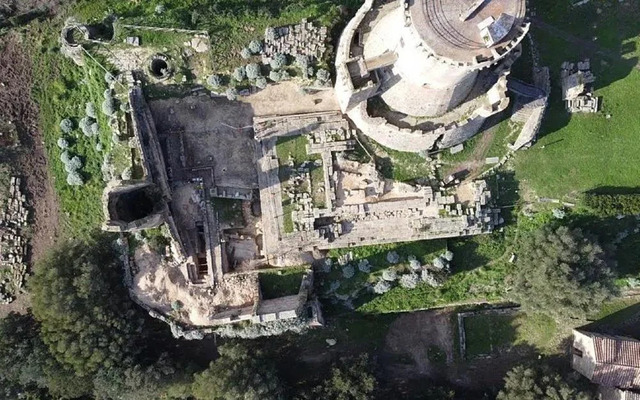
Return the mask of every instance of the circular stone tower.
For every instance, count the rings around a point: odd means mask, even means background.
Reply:
[[[396,34],[387,34],[397,40],[397,44],[389,46],[398,56],[391,70],[393,75],[386,78],[382,85],[382,98],[391,108],[413,116],[432,117],[443,115],[458,106],[468,97],[474,86],[480,70],[494,65],[507,56],[520,42],[527,32],[524,26],[526,7],[525,0],[406,0],[398,10],[399,14],[395,19],[400,25]]]

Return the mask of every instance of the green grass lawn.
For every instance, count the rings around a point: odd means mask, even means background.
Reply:
[[[518,313],[509,315],[489,314],[480,314],[464,318],[466,341],[466,358],[471,359],[480,356],[496,354],[505,349],[515,346],[522,346],[531,347],[532,350],[546,354],[555,354],[560,351],[558,347],[563,333],[559,331],[556,321],[543,314],[532,314]]]
[[[593,7],[603,7],[601,3],[591,3],[562,19],[563,9],[553,8],[553,12],[539,14],[561,29],[570,31],[579,27],[583,37],[590,38],[592,34],[589,29],[595,22],[598,27],[592,33],[599,38],[594,43],[605,48],[625,53],[624,58],[617,60],[598,56],[591,57],[592,70],[596,76],[596,96],[602,96],[602,112],[593,115],[579,114],[569,115],[565,110],[560,94],[559,68],[562,61],[579,61],[581,52],[578,47],[539,29],[533,30],[540,52],[543,64],[551,67],[553,94],[541,129],[539,142],[531,149],[519,153],[516,162],[517,178],[522,181],[539,196],[561,198],[568,195],[574,196],[583,191],[603,187],[634,188],[640,186],[640,143],[637,139],[640,125],[640,116],[634,105],[640,101],[640,71],[634,68],[637,59],[629,59],[638,55],[637,36],[640,31],[636,18],[632,24],[622,22],[630,18],[625,11],[626,5],[606,6],[607,10],[597,17]],[[581,20],[590,21],[579,25]],[[623,19],[616,21],[616,15]]]
[[[352,8],[359,6],[359,2],[352,0],[301,0],[293,2],[280,0],[266,2],[262,1],[224,0],[155,0],[139,2],[116,0],[107,0],[98,2],[89,0],[79,0],[74,8],[74,13],[82,20],[96,20],[104,18],[109,11],[115,13],[123,23],[154,26],[207,30],[212,38],[212,62],[218,72],[230,73],[233,67],[247,63],[238,54],[253,39],[262,39],[266,27],[287,25],[297,23],[306,18],[331,27],[341,19],[339,5],[346,5]],[[155,12],[158,4],[165,6],[161,13]]]
[[[370,154],[374,155],[376,164],[384,178],[390,179],[402,182],[410,182],[422,178],[428,178],[431,174],[431,165],[425,158],[415,153],[404,152],[391,149],[381,145],[363,135],[359,135],[360,141],[367,149]]]
[[[463,318],[466,342],[465,349],[465,358],[470,359],[482,356],[491,355],[496,352],[501,348],[509,346],[516,340],[516,334],[513,325],[514,316],[510,315],[479,314]]]
[[[87,60],[86,66],[80,67],[60,54],[58,44],[59,26],[52,22],[36,22],[29,31],[29,47],[33,60],[34,76],[39,77],[34,82],[33,95],[39,105],[41,124],[55,187],[61,206],[65,225],[64,233],[73,236],[82,236],[99,227],[104,218],[101,201],[102,192],[104,185],[101,169],[103,153],[111,150],[114,145],[107,118],[100,110],[104,91],[107,87],[104,77],[104,71],[91,60]],[[82,174],[86,184],[80,186],[71,186],[66,183],[66,172],[60,158],[61,151],[55,143],[62,135],[70,142],[69,154],[81,157],[83,163]],[[85,105],[89,101],[96,105],[98,122],[100,129],[98,137],[87,138],[78,128],[78,120],[85,115]],[[70,118],[74,123],[75,130],[70,134],[63,135],[58,125],[63,118]],[[100,152],[95,149],[98,142],[103,145],[104,150]]]
[[[299,293],[300,287],[303,277],[308,270],[308,267],[300,266],[275,271],[263,272],[259,274],[260,287],[262,292],[262,299],[272,299],[285,296],[295,295]]]
[[[240,227],[244,225],[244,221],[242,209],[242,200],[228,199],[221,198],[217,198],[213,200],[213,207],[217,214],[220,222],[224,223],[229,224],[235,227]]]

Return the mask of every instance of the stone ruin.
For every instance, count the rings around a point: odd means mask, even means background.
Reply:
[[[561,65],[561,74],[563,98],[567,109],[570,113],[594,113],[599,111],[600,99],[593,94],[593,84],[596,78],[590,69],[590,60],[586,59],[577,63],[565,62]]]
[[[15,293],[23,287],[27,267],[26,263],[27,247],[27,242],[22,233],[22,229],[27,226],[28,220],[28,211],[26,207],[26,198],[20,189],[21,179],[17,177],[10,178],[9,195],[5,202],[0,215],[0,267],[4,271],[8,268],[9,272],[0,283],[0,304],[7,304],[15,300]]]
[[[268,64],[274,55],[278,53],[286,54],[295,57],[299,55],[305,55],[317,59],[321,59],[326,50],[327,32],[327,27],[318,27],[304,19],[299,24],[274,28],[267,28],[265,35],[265,41],[264,50],[262,56],[264,64]]]

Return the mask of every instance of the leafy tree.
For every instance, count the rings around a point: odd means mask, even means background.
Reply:
[[[414,289],[420,281],[420,276],[416,273],[411,273],[409,274],[405,274],[401,276],[399,282],[401,287],[405,288],[406,289]]]
[[[103,368],[98,371],[94,380],[94,396],[96,400],[108,400],[112,399],[125,400],[139,400],[158,399],[171,392],[183,398],[190,394],[190,387],[191,383],[181,371],[166,355],[162,355],[156,362],[148,366],[143,366],[138,364],[131,366],[115,366],[111,368]]]
[[[270,67],[275,70],[279,70],[287,65],[287,59],[285,54],[280,53],[276,53],[273,57],[270,62]]]
[[[69,171],[67,177],[66,181],[68,185],[73,186],[80,186],[84,184],[84,180],[80,174],[79,172],[74,170],[75,171]]]
[[[590,400],[594,399],[593,395],[588,392],[580,390],[576,381],[564,378],[547,366],[530,367],[519,365],[508,372],[505,378],[505,387],[498,393],[497,400]]]
[[[231,87],[226,90],[226,96],[229,101],[233,101],[237,100],[238,94],[237,88]]]
[[[269,79],[273,81],[274,82],[278,82],[282,79],[282,75],[281,74],[279,71],[271,70],[269,74]]]
[[[255,79],[262,75],[261,74],[261,73],[259,65],[255,63],[251,63],[246,65],[245,69],[246,75],[248,79]]]
[[[102,104],[102,112],[106,115],[110,116],[114,114],[116,110],[115,103],[114,99],[111,97],[106,97]]]
[[[587,193],[584,197],[584,202],[586,206],[598,214],[607,216],[626,215],[635,215],[640,214],[640,194],[635,193],[629,194],[611,194]]]
[[[79,126],[84,135],[89,137],[92,136],[92,125],[95,121],[95,120],[88,116],[84,116],[86,117],[81,118],[79,122]],[[90,104],[92,103],[87,103]]]
[[[377,386],[376,378],[371,374],[368,356],[363,354],[353,361],[343,360],[336,366],[332,369],[330,377],[325,380],[322,384],[313,389],[314,398],[322,399],[343,400],[366,400],[371,398]]]
[[[165,12],[165,6],[162,4],[157,4],[155,8],[155,13],[157,14],[161,14]]]
[[[215,88],[219,88],[221,85],[222,87],[222,79],[220,75],[214,74],[213,73],[207,80],[208,84],[212,87]]]
[[[232,76],[236,81],[240,82],[244,80],[246,76],[245,68],[243,67],[237,67],[238,68],[235,68],[233,74],[232,72]]]
[[[248,47],[251,52],[255,54],[259,54],[262,50],[262,42],[258,40],[252,40],[249,44],[249,46]]]
[[[85,112],[86,116],[90,117],[95,119],[97,116],[94,103],[90,102],[87,102],[85,106]]]
[[[63,138],[59,138],[57,141],[57,145],[60,149],[64,150],[69,148],[69,144],[67,140]]]
[[[263,89],[267,87],[268,83],[265,77],[261,76],[259,76],[256,80],[256,87]]]
[[[240,54],[243,59],[248,59],[252,56],[252,52],[249,48],[245,47],[241,50]]]
[[[586,236],[578,229],[571,230],[563,226],[556,229],[548,227],[524,235],[518,246],[518,259],[513,278],[512,296],[523,305],[526,310],[548,312],[557,318],[579,316],[592,309],[612,294],[613,288],[611,271],[604,253],[594,237]]]
[[[73,123],[70,119],[66,118],[62,120],[61,119],[60,125],[61,131],[66,134],[70,133],[73,129],[74,127]]]
[[[22,315],[11,313],[0,321],[0,382],[4,390],[0,390],[0,398],[19,398],[6,393],[15,391],[31,393],[36,399],[48,398],[48,391],[59,396],[74,398],[90,393],[91,381],[77,377],[74,373],[57,362],[51,355],[49,350],[40,337],[40,325],[30,314]]]
[[[41,337],[56,360],[65,366],[72,368],[78,376],[89,376],[101,368],[117,365],[128,365],[139,352],[141,343],[145,343],[142,314],[134,307],[122,283],[120,263],[107,236],[96,236],[84,241],[74,241],[64,242],[56,247],[40,262],[31,281],[32,304],[34,316],[41,322]]]
[[[260,353],[251,353],[243,346],[227,344],[219,348],[220,357],[216,360],[204,371],[195,375],[193,390],[194,397],[199,400],[235,400],[239,399],[252,400],[283,399],[283,390],[275,369]]]

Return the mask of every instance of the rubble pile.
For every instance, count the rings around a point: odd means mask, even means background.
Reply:
[[[268,28],[265,37],[265,44],[263,54],[263,63],[268,64],[274,55],[278,53],[287,54],[295,57],[299,55],[304,55],[318,59],[321,59],[326,50],[327,31],[327,27],[317,27],[303,18],[300,24],[275,28]],[[269,29],[273,29],[276,34],[269,34]]]
[[[593,84],[596,78],[590,69],[590,63],[589,58],[577,63],[564,62],[561,66],[561,73],[563,97],[565,101],[567,110],[571,113],[583,112],[588,113],[596,113],[599,109],[600,103],[600,99],[593,94]]]
[[[10,183],[8,197],[1,209],[0,220],[0,271],[3,277],[0,283],[0,304],[7,304],[11,302],[15,299],[15,293],[23,287],[26,270],[26,262],[27,240],[22,236],[21,231],[27,224],[28,215],[28,211],[26,207],[26,198],[20,189],[21,180],[17,177],[12,177]]]

